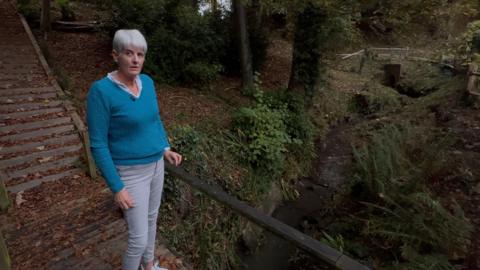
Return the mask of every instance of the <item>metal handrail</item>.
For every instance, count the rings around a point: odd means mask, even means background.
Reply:
[[[298,247],[306,251],[325,262],[340,269],[349,270],[366,270],[370,268],[351,258],[339,251],[287,225],[276,219],[269,216],[228,194],[219,187],[209,184],[197,177],[190,174],[180,167],[176,167],[168,163],[164,163],[168,173],[179,179],[218,202],[240,214],[248,219],[252,222],[268,230]]]

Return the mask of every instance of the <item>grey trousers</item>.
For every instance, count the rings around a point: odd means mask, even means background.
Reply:
[[[163,158],[156,162],[147,164],[123,166],[117,165],[116,168],[124,184],[126,189],[133,199],[134,203],[134,207],[127,210],[123,210],[128,229],[128,247],[123,257],[122,270],[137,270],[143,258],[144,263],[154,260],[154,252],[158,212],[160,205],[164,179],[164,162]]]

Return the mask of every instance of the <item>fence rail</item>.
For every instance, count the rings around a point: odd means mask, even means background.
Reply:
[[[252,222],[268,230],[298,247],[306,251],[329,264],[339,269],[350,270],[366,270],[370,268],[323,243],[265,214],[228,194],[218,187],[208,184],[204,181],[188,173],[183,169],[166,163],[166,168],[168,173],[174,176],[218,202],[240,214],[248,219]]]

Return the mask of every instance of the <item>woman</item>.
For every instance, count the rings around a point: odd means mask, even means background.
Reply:
[[[162,123],[160,119],[154,84],[151,78],[141,72],[147,50],[146,40],[138,30],[118,30],[115,34],[113,41],[113,58],[118,66],[118,70],[108,73],[104,78],[93,83],[89,91],[87,99],[87,119],[92,153],[97,165],[114,195],[114,200],[123,211],[128,228],[128,246],[123,258],[122,270],[137,270],[140,265],[146,270],[159,269],[158,264],[154,265],[154,251],[158,210],[160,205],[164,176],[164,159],[176,166],[181,163],[182,156],[170,150],[168,140]]]

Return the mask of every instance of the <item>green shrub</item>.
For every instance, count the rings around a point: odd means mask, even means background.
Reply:
[[[285,105],[286,107],[287,114],[285,115],[284,122],[286,126],[286,131],[292,142],[288,146],[289,152],[295,153],[295,157],[305,162],[306,164],[310,164],[311,159],[314,157],[314,150],[315,128],[305,108],[305,101],[303,97],[298,94],[288,90],[289,89],[280,89],[268,93],[267,98],[271,108],[282,109]]]
[[[189,83],[200,86],[206,86],[210,81],[214,80],[221,71],[227,73],[239,73],[240,65],[238,49],[238,41],[235,34],[232,13],[224,10],[218,10],[214,12],[206,12],[202,14],[192,8],[191,2],[168,0],[157,1],[151,0],[110,0],[100,5],[112,11],[112,19],[105,24],[105,29],[111,36],[118,28],[137,28],[146,36],[149,46],[145,67],[145,71],[153,76],[158,80],[168,83]],[[259,70],[266,57],[266,51],[268,44],[267,34],[264,28],[255,29],[250,24],[250,44],[252,53],[254,70]]]
[[[250,175],[247,188],[258,197],[269,189],[272,180],[279,180],[285,196],[292,197],[295,193],[293,187],[295,181],[291,181],[303,175],[308,174],[314,154],[314,127],[304,107],[304,99],[299,95],[283,89],[266,94],[258,90],[258,85],[255,93],[254,91],[255,105],[248,107],[243,107],[236,111],[233,117],[233,127],[236,135],[232,139],[239,157],[252,166],[253,170]]]
[[[196,191],[179,179],[174,179],[166,173],[167,178],[164,185],[165,194],[160,217],[162,221],[159,230],[169,243],[173,247],[199,269],[235,269],[238,264],[238,258],[235,252],[237,240],[240,235],[240,219],[238,215],[221,206],[218,202],[212,200],[200,192]],[[200,177],[213,173],[208,171],[205,160],[208,154],[219,154],[217,150],[212,150],[215,146],[209,145],[218,143],[218,138],[205,139],[205,135],[189,125],[174,126],[169,129],[169,136],[172,148],[182,154],[184,158],[182,167]],[[209,176],[205,180],[213,180],[213,177]],[[219,160],[221,164],[226,160]]]
[[[65,21],[75,21],[75,14],[72,8],[71,4],[69,0],[55,0],[56,4],[60,7],[61,15],[62,13],[62,17],[61,19]]]
[[[182,163],[182,167],[188,171],[192,172],[194,174],[201,174],[206,168],[202,156],[201,143],[202,137],[194,128],[188,125],[183,126],[173,126],[169,131],[169,136],[170,144],[173,150],[181,154],[183,158]],[[179,179],[174,179],[166,174],[169,180],[164,182],[164,189],[166,194],[165,198],[167,198],[169,203],[178,203],[184,195],[188,191],[187,184],[185,184]]]
[[[221,269],[238,269],[239,265],[239,259],[236,253],[237,241],[241,234],[241,224],[239,215],[226,209],[216,202],[203,195],[199,194],[195,196],[195,201],[189,203],[188,208],[189,214],[180,219],[170,221],[171,226],[167,228],[160,226],[159,230],[169,243],[169,247],[175,247],[177,252],[181,254],[185,259],[193,264],[196,269],[216,270]],[[166,219],[177,213],[163,206],[161,209],[160,219]]]
[[[447,77],[441,74],[440,70],[437,66],[431,65],[426,65],[423,63],[414,63],[416,64],[406,65],[403,66],[402,77],[397,86],[399,93],[404,94],[408,96],[415,97],[420,97],[425,96],[431,93],[440,89],[440,88],[446,81],[452,79],[449,77]]]
[[[39,4],[39,1],[25,0],[17,0],[17,6],[18,10],[25,18],[29,23],[34,23],[39,24],[40,20],[41,8]]]
[[[238,44],[233,27],[232,13],[224,11],[209,12],[201,14],[192,8],[191,2],[168,0],[159,1],[147,0],[111,0],[110,9],[113,13],[112,20],[106,24],[105,28],[111,36],[118,28],[137,28],[146,36],[149,46],[145,67],[145,71],[153,76],[158,80],[168,83],[188,83],[199,86],[205,86],[217,77],[220,72],[231,73],[237,73],[240,69],[239,61]],[[251,41],[254,69],[259,70],[265,58],[268,42],[264,28],[252,32]]]
[[[149,36],[149,43],[150,47],[148,56],[153,64],[157,66],[156,76],[166,82],[185,82],[198,84],[203,86],[215,78],[222,69],[219,63],[221,54],[224,50],[224,42],[223,37],[215,32],[211,25],[213,19],[211,15],[200,15],[189,7],[179,5],[177,6],[168,6],[168,15],[163,16]]]
[[[468,24],[467,29],[463,34],[461,37],[460,45],[458,49],[461,56],[465,57],[463,58],[467,58],[470,56],[474,56],[474,55],[479,53],[480,51],[480,20],[476,20]]]
[[[256,104],[252,107],[242,107],[233,115],[233,126],[243,143],[239,145],[239,154],[249,163],[258,168],[262,168],[268,171],[274,172],[277,171],[282,167],[284,159],[284,154],[287,150],[286,145],[292,141],[287,132],[284,120],[287,115],[287,109],[285,105],[275,108],[271,108],[264,97],[264,93],[260,91],[255,94]]]
[[[195,62],[188,64],[185,68],[185,81],[196,85],[201,87],[207,85],[211,82],[218,77],[218,75],[222,68],[222,66],[218,64],[210,64],[202,62]]]
[[[360,92],[355,95],[352,99],[348,110],[361,113],[366,115],[370,114],[398,108],[401,104],[400,99],[400,95],[393,89],[381,85],[376,83],[367,83]]]
[[[163,15],[165,14],[164,1],[144,0],[111,0],[109,6],[112,13],[111,20],[105,23],[105,30],[109,32],[110,36],[113,36],[113,34],[116,30],[125,28],[130,29],[139,29],[144,34],[149,35],[156,27]]]
[[[200,174],[204,172],[206,168],[205,161],[203,157],[203,151],[202,144],[203,136],[196,130],[192,126],[188,125],[180,126],[175,125],[169,132],[170,140],[172,141],[171,146],[177,151],[182,154],[185,168],[191,171],[195,174]]]

